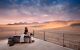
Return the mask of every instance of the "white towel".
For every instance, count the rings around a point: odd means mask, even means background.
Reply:
[[[20,37],[20,42],[24,42],[24,38],[25,34],[22,34]]]

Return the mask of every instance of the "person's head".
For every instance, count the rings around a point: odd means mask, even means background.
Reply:
[[[25,30],[29,28],[25,27]]]

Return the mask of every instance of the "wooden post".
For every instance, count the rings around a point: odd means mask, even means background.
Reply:
[[[63,35],[63,47],[65,47],[64,42],[64,32]]]
[[[34,36],[34,29],[33,31],[33,38]]]
[[[46,41],[45,31],[44,34],[44,41]]]

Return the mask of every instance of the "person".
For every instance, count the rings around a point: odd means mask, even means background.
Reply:
[[[28,32],[28,28],[26,26],[25,29],[24,34],[27,34]]]
[[[25,34],[27,37],[29,35],[26,35],[28,33],[28,29],[29,28],[25,27],[24,34],[23,33],[20,37],[20,41],[21,43],[24,42],[24,38]]]

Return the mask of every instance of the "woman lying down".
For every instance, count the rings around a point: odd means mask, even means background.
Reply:
[[[33,42],[32,32],[31,34],[30,32],[29,34],[28,29],[29,28],[25,27],[24,35],[23,33],[20,37],[20,42],[22,43],[26,42],[29,43]]]

